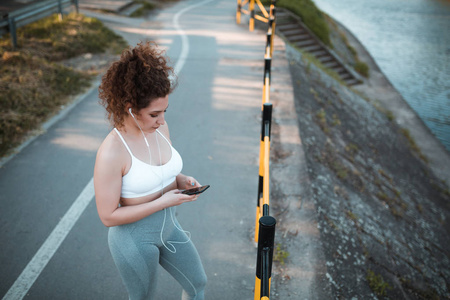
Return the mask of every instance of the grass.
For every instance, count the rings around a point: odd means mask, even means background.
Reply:
[[[281,244],[276,244],[273,255],[273,261],[276,261],[283,265],[285,264],[285,260],[289,257],[289,252],[285,250],[283,250]]]
[[[300,16],[304,24],[326,45],[331,46],[330,33],[329,28],[325,20],[324,14],[318,9],[312,0],[279,0],[276,2],[276,6],[285,8],[297,15]],[[271,1],[267,0],[262,1],[265,5],[269,5]]]
[[[332,126],[340,126],[342,124],[340,120],[337,115],[338,114],[333,114],[332,117]]]
[[[61,22],[56,14],[18,29],[18,49],[12,49],[9,34],[0,39],[0,156],[5,156],[31,132],[37,128],[64,105],[70,101],[70,96],[78,94],[90,85],[93,75],[62,66],[61,61],[86,53],[103,53],[108,49],[118,54],[126,45],[122,38],[118,36],[108,29],[98,20],[86,17],[80,14],[69,14]]]
[[[404,214],[404,213],[408,208],[408,207],[407,203],[403,201],[400,197],[399,191],[395,192],[395,197],[391,197],[389,196],[384,192],[377,192],[376,195],[379,199],[385,202],[388,206],[390,211],[394,217],[398,218],[402,218]]]
[[[331,36],[333,32],[337,33],[336,37],[343,43],[348,50],[355,62],[348,63],[353,66],[354,70],[366,78],[370,77],[369,76],[369,66],[365,63],[359,60],[358,54],[355,48],[351,46],[345,33],[341,31],[341,30],[332,17],[326,14],[324,14],[325,19],[328,25],[331,30]]]
[[[401,132],[405,137],[407,140],[409,144],[411,149],[426,163],[428,163],[429,162],[427,157],[425,156],[417,145],[414,139],[411,135],[409,130],[402,127]]]
[[[275,6],[285,8],[289,10],[300,17],[302,21],[317,37],[320,40],[326,45],[333,48],[330,36],[330,28],[328,24],[330,22],[334,25],[334,21],[319,9],[312,0],[278,0]],[[345,35],[341,33],[341,38],[344,42],[356,61],[353,66],[354,70],[367,79],[369,76],[369,66],[365,63],[360,61],[356,51],[349,43]],[[326,72],[334,78],[339,78],[338,74],[331,74],[327,69]],[[270,0],[263,0],[262,3],[269,6],[271,2]],[[323,70],[325,67],[319,67]],[[339,79],[341,83],[343,82]]]
[[[382,297],[386,296],[386,290],[391,289],[393,288],[386,282],[384,280],[381,275],[376,275],[371,269],[367,270],[366,279],[369,285],[372,290],[377,296]]]
[[[331,46],[331,41],[329,35],[329,30],[328,26],[325,21],[324,15],[316,6],[313,1],[309,0],[277,0],[277,6],[285,8],[291,11],[301,17],[306,26],[326,45]]]
[[[354,67],[355,71],[362,75],[363,76],[367,78],[369,77],[369,68],[367,64],[363,62],[359,61],[355,63]]]
[[[136,1],[132,1],[135,3],[141,4],[141,7],[135,11],[129,16],[131,17],[140,17],[145,15],[156,8],[156,5],[153,4],[145,1],[146,0],[138,0]]]
[[[389,181],[392,186],[393,184],[393,179],[382,169],[378,169],[378,173],[383,177]]]
[[[115,53],[120,53],[126,45],[120,37],[106,27],[98,20],[94,18],[86,17],[81,14],[72,13],[68,15],[60,22],[56,14],[19,29],[18,32],[18,38],[19,48],[37,57],[45,59],[49,61],[58,61],[77,56],[83,53],[100,53],[104,52],[108,49],[112,48]],[[8,50],[7,44],[2,39],[1,46],[3,49]]]
[[[348,218],[355,222],[359,220],[358,219],[357,215],[352,212],[353,211],[348,210],[347,213],[346,212]]]
[[[335,173],[339,179],[344,180],[348,177],[349,172],[348,170],[343,164],[336,160],[331,164],[331,168]]]
[[[359,149],[359,148],[356,144],[350,143],[346,145],[345,150],[345,151],[351,155],[356,155],[358,153]]]
[[[393,122],[395,119],[395,117],[392,111],[386,109],[385,112],[385,114],[387,118],[390,122]]]
[[[320,110],[316,112],[317,123],[318,123],[320,127],[324,132],[325,133],[329,133],[329,129],[327,124],[326,113],[324,109],[322,107]]]
[[[394,122],[395,120],[395,116],[393,112],[383,107],[378,99],[376,101],[372,101],[366,97],[361,93],[355,90],[352,91],[354,92],[367,101],[367,102],[372,104],[379,112],[383,113],[390,122]]]
[[[338,73],[327,67],[322,64],[316,57],[292,44],[290,45],[298,51],[301,52],[303,61],[309,66],[308,62],[309,63],[311,63],[323,71],[338,82],[343,85],[347,85],[342,80],[338,74]]]
[[[12,56],[6,55],[8,59],[3,58],[1,67],[0,84],[0,155],[6,154],[9,149],[18,144],[27,133],[36,128],[37,125],[45,121],[46,117],[56,110],[65,103],[65,97],[76,93],[83,88],[88,86],[90,81],[90,76],[77,72],[54,63],[25,54],[18,53]]]

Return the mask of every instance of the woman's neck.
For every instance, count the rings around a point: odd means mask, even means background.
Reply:
[[[134,119],[132,117],[128,116],[129,117],[126,117],[124,121],[124,125],[122,129],[126,134],[132,138],[142,138],[142,134],[144,133],[147,137],[151,135],[151,133],[141,131],[141,130]]]

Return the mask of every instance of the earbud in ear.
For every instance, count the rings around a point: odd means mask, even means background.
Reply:
[[[134,116],[132,112],[132,110],[130,107],[129,110],[128,110],[131,116],[134,118]]]

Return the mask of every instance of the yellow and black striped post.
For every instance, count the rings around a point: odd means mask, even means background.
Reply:
[[[265,57],[271,57],[272,55],[272,32],[270,26],[269,29],[266,34],[266,42],[265,53]]]
[[[237,4],[236,19],[237,24],[240,24],[241,20],[241,14],[245,14],[250,16],[249,21],[249,30],[253,32],[255,25],[255,19],[266,23],[270,23],[269,26],[272,27],[273,22],[268,22],[272,19],[274,19],[275,4],[276,0],[272,0],[270,7],[270,12],[268,12],[260,0],[237,0]],[[257,4],[262,14],[262,15],[256,14],[255,8],[255,4]],[[244,7],[249,4],[248,10]]]
[[[271,60],[272,60],[270,56],[265,56],[264,72],[263,83],[263,95],[262,104],[270,102],[270,94],[271,74]]]
[[[269,18],[269,14],[266,10],[262,3],[261,4],[261,0],[256,0],[257,5],[259,6],[260,10],[263,15],[263,16],[255,14],[255,19],[256,19],[263,22],[267,23]]]
[[[249,30],[252,31],[254,30],[255,16],[255,8],[254,10],[255,4],[255,0],[250,0],[249,7],[250,20],[249,21]]]
[[[269,168],[270,146],[271,121],[272,115],[272,103],[264,103],[262,113],[261,139],[260,144],[259,176],[258,187],[258,192],[256,212],[255,227],[255,237],[254,235],[255,242],[258,242],[259,230],[259,219],[263,216],[269,215]]]
[[[255,281],[254,300],[270,299],[270,294],[271,274],[272,268],[273,254],[275,231],[276,222],[275,218],[268,216],[262,216],[259,221],[259,237],[257,257],[256,276]]]
[[[264,147],[264,166],[263,189],[263,197],[262,216],[269,216],[269,198],[270,194],[269,185],[270,180],[269,175],[270,153],[270,143],[271,129],[272,107],[272,103],[265,103],[263,106],[263,125]]]
[[[272,0],[270,8],[269,19],[269,26],[271,34],[271,40],[270,55],[272,58],[273,54],[273,50],[274,46],[273,41],[275,33],[276,27],[276,0]]]
[[[248,15],[250,15],[250,13],[249,11],[245,9],[245,7],[249,2],[251,0],[237,0],[237,4],[236,19],[237,24],[240,24],[241,20],[241,17],[242,13]]]
[[[237,4],[236,19],[236,23],[239,24],[240,24],[241,20],[241,14],[242,4],[242,0],[237,0]]]

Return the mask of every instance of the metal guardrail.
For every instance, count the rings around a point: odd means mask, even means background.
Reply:
[[[264,216],[259,219],[259,234],[257,256],[254,300],[270,300],[270,289],[272,270],[274,244],[276,220],[273,216]]]
[[[241,18],[242,13],[250,16],[249,25],[249,30],[252,31],[254,30],[255,19],[263,22],[268,23],[270,18],[272,15],[272,11],[268,12],[267,11],[260,0],[237,0],[237,4],[236,19],[237,24],[240,24]],[[260,9],[263,16],[255,14],[255,3]],[[248,3],[248,10],[244,8]],[[275,6],[271,5],[271,9]]]
[[[4,34],[9,32],[11,35],[11,39],[13,47],[17,49],[17,28],[24,26],[56,13],[59,13],[61,20],[62,18],[64,9],[71,6],[72,4],[75,5],[76,10],[78,13],[78,0],[47,0],[25,6],[25,7],[15,10],[7,14],[4,18],[0,20],[0,37]]]
[[[258,244],[256,270],[254,296],[254,300],[270,300],[270,285],[271,281],[276,219],[269,215],[269,176],[270,154],[270,142],[272,115],[272,105],[270,101],[271,65],[274,45],[273,40],[275,34],[276,24],[276,0],[271,0],[269,12],[263,7],[260,0],[237,0],[236,22],[240,25],[241,17],[241,13],[250,14],[249,27],[251,32],[254,27],[254,21],[255,19],[268,23],[268,28],[266,38],[263,88],[262,111],[261,134],[259,164],[259,171],[258,192],[256,209],[255,240]],[[255,1],[257,3],[265,17],[255,15],[254,10]],[[245,4],[249,4],[249,11],[242,8]]]

